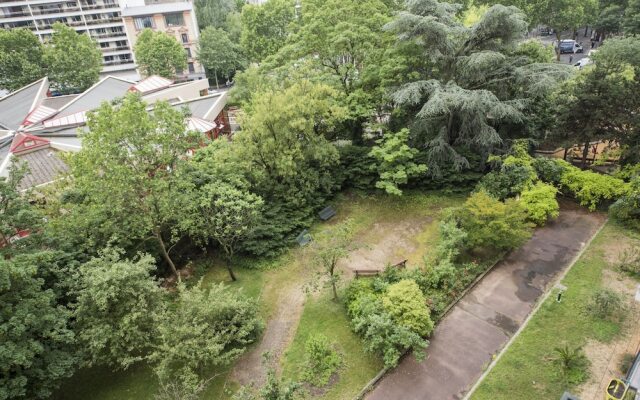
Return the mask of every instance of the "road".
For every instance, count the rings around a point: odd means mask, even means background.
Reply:
[[[604,214],[592,213],[567,201],[561,201],[561,212],[558,219],[537,230],[529,241],[494,267],[477,286],[468,293],[438,325],[433,335],[424,361],[418,363],[413,356],[406,356],[398,367],[384,377],[374,389],[366,396],[366,400],[442,400],[461,399],[469,388],[474,384],[494,355],[499,352],[521,325],[534,307],[536,302],[560,273],[568,267],[579,252],[605,221]]]
[[[591,48],[591,43],[590,38],[591,34],[591,30],[590,28],[586,37],[584,36],[585,30],[584,27],[578,30],[578,35],[576,40],[581,43],[584,49],[584,53],[568,54],[562,54],[561,57],[560,62],[565,63],[569,63],[570,58],[572,55],[572,64],[576,63],[581,59],[587,56],[588,53]],[[543,44],[551,46],[556,39],[555,34],[554,35],[542,36],[530,36],[531,38],[535,38],[540,40]],[[561,34],[561,39],[573,39],[573,32],[568,31]]]

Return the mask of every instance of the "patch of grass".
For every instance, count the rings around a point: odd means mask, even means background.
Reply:
[[[503,356],[472,396],[473,400],[488,400],[513,399],[515,394],[521,400],[558,399],[569,386],[562,372],[554,362],[554,349],[565,343],[575,346],[583,345],[590,339],[609,342],[620,333],[620,326],[617,322],[596,318],[585,311],[585,304],[589,303],[596,292],[603,288],[603,269],[613,267],[608,265],[605,256],[605,249],[609,243],[615,243],[628,234],[624,229],[608,223],[569,272],[562,283],[568,288],[560,303],[556,302],[556,295],[550,296],[532,318],[525,329]]]
[[[321,398],[329,400],[340,400],[353,398],[360,390],[382,367],[382,361],[374,355],[366,353],[361,340],[351,331],[343,303],[332,301],[328,292],[317,298],[312,297],[308,298],[294,339],[282,360],[283,376],[289,379],[300,380],[305,358],[305,344],[310,336],[316,334],[323,334],[334,343],[343,360],[343,365],[338,372],[338,379],[334,386],[330,386]]]

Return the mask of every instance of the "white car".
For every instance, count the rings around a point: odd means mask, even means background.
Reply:
[[[574,64],[574,66],[580,69],[581,69],[586,66],[592,64],[593,62],[589,57],[585,57],[581,59],[578,62]]]
[[[581,44],[577,42],[574,40],[562,40],[559,45],[559,50],[560,54],[569,53],[582,53],[584,50]]]

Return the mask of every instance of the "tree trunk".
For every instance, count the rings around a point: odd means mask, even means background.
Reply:
[[[227,261],[227,269],[229,273],[229,275],[232,281],[237,281],[237,279],[234,273],[232,268],[232,264],[233,254],[228,254]]]
[[[563,160],[567,161],[566,160],[568,155],[569,147],[565,147],[564,149]]]
[[[218,79],[217,74],[217,70],[214,70],[214,74],[216,83],[216,89],[219,89]]]
[[[586,162],[589,150],[589,141],[586,141],[584,145],[582,157],[581,168],[584,169],[586,168]]]
[[[584,37],[587,37],[588,35],[588,26],[589,25],[585,26]]]
[[[160,231],[156,229],[155,235],[161,249],[162,255],[165,260],[169,265],[174,275],[177,279],[179,282],[180,280],[180,275],[179,275],[175,265],[168,253]]]
[[[338,300],[338,295],[337,291],[336,284],[335,280],[332,279],[332,284],[333,296],[333,300],[336,301]]]
[[[557,61],[560,61],[561,57],[560,50],[560,43],[561,33],[558,31],[556,31],[556,47],[555,52],[556,50]]]

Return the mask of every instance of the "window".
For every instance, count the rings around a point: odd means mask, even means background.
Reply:
[[[104,59],[105,62],[112,62],[114,60],[114,56],[105,56]]]
[[[191,50],[190,48],[185,48],[185,51],[187,58],[191,58],[192,57]]]
[[[189,64],[188,62],[188,69],[189,73],[195,73],[195,70],[194,63],[190,62]]]
[[[134,21],[136,30],[141,30],[147,28],[154,28],[154,25],[153,20],[151,16],[147,16],[143,17],[136,17]]]
[[[171,14],[166,14],[165,17],[165,22],[167,26],[171,27],[178,26],[182,26],[184,25],[184,21],[183,16],[181,13],[175,13]]]
[[[102,42],[101,44],[100,42],[100,47],[104,49],[105,48],[109,48],[110,46],[109,42]]]
[[[115,44],[118,47],[125,47],[127,46],[127,42],[123,40],[118,40],[120,41],[116,41]]]
[[[187,33],[182,33],[181,35],[182,43],[187,43],[189,42],[189,38]]]

